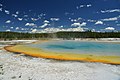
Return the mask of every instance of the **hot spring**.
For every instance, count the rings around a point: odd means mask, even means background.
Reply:
[[[28,55],[35,57],[45,58],[49,59],[66,60],[80,61],[97,62],[107,63],[114,64],[120,64],[120,44],[118,43],[102,42],[96,42],[80,41],[41,41],[40,43],[36,43],[20,45],[10,46],[5,47],[5,49],[12,52],[16,52]]]
[[[72,53],[76,54],[74,53],[81,54],[90,54],[105,55],[116,55],[120,56],[120,44],[112,43],[98,42],[87,42],[73,41],[52,41],[48,42],[35,44],[31,44],[27,46],[31,47],[38,48],[42,49],[46,51],[56,52],[60,52],[64,53],[62,52],[66,53],[66,52],[68,53]]]

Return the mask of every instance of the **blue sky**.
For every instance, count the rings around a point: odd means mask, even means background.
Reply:
[[[102,31],[120,31],[120,0],[0,0],[0,30],[3,31],[8,31],[27,32],[46,32],[65,31],[77,31],[92,30],[97,32]]]

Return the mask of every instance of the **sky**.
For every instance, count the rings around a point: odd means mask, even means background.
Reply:
[[[96,32],[113,31],[120,31],[120,0],[0,0],[0,31],[8,31],[21,32],[40,33],[48,32],[67,31],[82,31],[91,30]]]

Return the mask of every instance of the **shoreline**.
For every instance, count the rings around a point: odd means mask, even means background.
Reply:
[[[30,46],[30,48],[23,45],[18,45],[14,46],[8,46],[4,47],[4,49],[10,52],[17,52],[23,54],[29,55],[30,56],[43,58],[52,59],[58,60],[73,61],[80,61],[95,62],[100,62],[108,64],[116,64],[114,65],[119,64],[120,66],[120,56],[101,56],[89,54],[80,54],[66,53],[61,53],[63,52],[60,53],[50,52],[42,50],[35,48],[31,48]],[[34,42],[34,44],[41,43],[42,41],[37,41],[38,42]],[[43,41],[44,42],[45,42],[47,41]],[[52,41],[51,39],[50,41]],[[69,54],[69,58],[68,56]]]
[[[58,41],[62,40],[65,41],[63,40],[74,41],[84,41],[97,42],[120,42],[120,38],[82,38],[68,39],[54,38],[53,39],[51,38],[49,39],[45,39],[31,40],[26,40],[28,39],[22,40],[10,40],[4,41],[6,40],[0,40],[0,43],[19,43],[17,44],[22,43],[36,43],[42,41],[42,42],[47,41],[54,41],[54,40]]]

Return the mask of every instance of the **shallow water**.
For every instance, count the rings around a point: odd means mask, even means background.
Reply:
[[[108,43],[102,42],[104,43],[100,42],[87,42],[73,41],[54,41],[50,42],[47,42],[43,43],[33,44],[27,45],[29,46],[42,49],[46,51],[56,52],[60,52],[65,53],[63,52],[71,53],[86,54],[90,54],[105,55],[119,55],[120,57],[120,44],[114,43]]]

